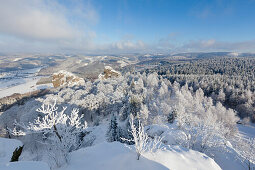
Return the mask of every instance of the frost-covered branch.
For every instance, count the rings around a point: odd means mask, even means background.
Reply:
[[[130,117],[130,121],[129,121],[131,129],[130,131],[133,137],[133,139],[128,139],[122,138],[122,140],[130,142],[134,142],[135,146],[135,148],[137,156],[137,160],[139,160],[140,156],[146,151],[153,152],[158,149],[159,149],[161,145],[162,137],[154,137],[154,139],[149,139],[148,135],[147,134],[144,129],[144,127],[140,121],[139,119],[138,123],[138,127],[136,127],[134,122],[134,118],[131,113]]]
[[[30,122],[28,126],[23,125],[16,122],[15,124],[15,128],[11,131],[13,135],[18,136],[24,136],[29,137],[29,135],[37,134],[43,138],[37,140],[44,142],[42,143],[48,144],[48,147],[54,150],[60,151],[63,155],[67,155],[67,153],[80,147],[82,139],[81,140],[80,135],[84,133],[87,127],[87,123],[81,124],[82,120],[81,120],[83,116],[79,116],[79,110],[74,108],[70,114],[65,114],[66,108],[65,106],[59,113],[57,106],[55,101],[54,104],[45,106],[46,105],[42,105],[37,111],[44,114],[44,117],[40,118],[38,117],[34,122]],[[17,130],[17,128],[20,129],[21,130]]]

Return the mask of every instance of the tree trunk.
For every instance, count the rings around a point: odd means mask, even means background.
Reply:
[[[52,126],[54,127],[54,131],[59,139],[60,141],[61,143],[62,141],[61,137],[58,132],[55,124]]]

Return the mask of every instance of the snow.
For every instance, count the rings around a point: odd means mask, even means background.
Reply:
[[[69,159],[68,163],[62,167],[56,169],[59,170],[82,170],[85,168],[89,170],[94,170],[92,169],[101,170],[135,170],[139,169],[154,170],[168,170],[166,169],[181,170],[185,169],[194,170],[220,170],[221,168],[216,164],[214,160],[210,158],[206,155],[202,153],[181,147],[177,146],[165,146],[165,149],[161,150],[157,150],[155,153],[145,152],[138,161],[135,152],[134,146],[127,146],[123,144],[118,142],[114,142],[110,143],[105,141],[104,134],[105,134],[104,130],[107,129],[103,123],[101,126],[93,127],[93,129],[89,129],[97,136],[101,136],[99,140],[93,146],[79,149],[79,150],[71,152],[69,155]],[[7,170],[12,170],[16,169],[25,170],[50,170],[47,164],[43,162],[26,161],[22,161],[10,163],[9,161],[11,157],[13,150],[17,147],[23,145],[19,140],[0,138],[0,145],[1,151],[0,153],[4,153],[4,158],[6,159],[1,159],[0,164],[0,169]],[[226,165],[225,167],[229,168],[230,166]],[[164,128],[160,129],[163,131]],[[159,127],[154,128],[158,129]]]
[[[65,70],[62,70],[58,71],[59,72],[52,74],[55,75],[62,74],[66,76],[67,78],[67,76],[72,77],[77,77],[75,75]]]
[[[146,153],[140,160],[136,160],[136,154],[133,148],[132,151],[122,143],[115,142],[111,143],[104,142],[94,146],[81,149],[75,151],[70,154],[70,160],[68,165],[58,169],[61,170],[82,170],[85,168],[90,170],[94,169],[99,170],[135,170],[139,169],[154,170],[165,170],[170,169],[181,170],[185,169],[208,170],[220,170],[221,168],[210,158],[204,154],[191,150],[189,150],[178,147],[173,148],[168,146],[166,150],[158,151],[152,154]]]
[[[13,139],[0,138],[0,164],[7,162],[9,162],[10,161],[14,150],[18,147],[23,145],[22,142],[17,140]]]
[[[39,67],[37,68],[29,69],[16,71],[4,72],[0,74],[0,98],[1,98],[12,95],[12,94],[17,93],[23,94],[24,93],[31,92],[36,90],[48,88],[52,87],[52,84],[36,85],[37,81],[42,77],[40,77],[36,75],[37,73],[43,67]]]
[[[14,62],[17,61],[21,60],[23,58],[17,58],[13,59]]]
[[[5,165],[1,165],[0,163],[0,169],[3,170],[50,170],[49,166],[44,162],[26,161],[21,161],[17,162],[12,162],[6,163]]]
[[[130,64],[122,60],[119,60],[116,62],[120,64],[120,67],[124,67]]]
[[[50,170],[50,169],[46,163],[44,162],[25,161],[11,162],[10,161],[14,150],[18,147],[23,145],[21,141],[13,139],[1,138],[0,139],[0,169],[3,170],[43,170]]]
[[[179,154],[178,149],[179,146],[177,145],[176,138],[181,135],[181,131],[177,129],[176,125],[174,122],[173,124],[165,125],[151,125],[147,127],[147,132],[149,136],[160,136],[164,137],[162,141],[165,144],[171,145],[172,152],[175,152],[175,156],[180,156],[177,160],[185,162],[185,158],[186,159],[193,154],[194,154],[192,150],[186,151],[187,152],[189,152],[189,154],[185,153],[185,148],[180,149],[183,151]],[[240,161],[237,157],[236,152],[232,149],[232,144],[228,141],[227,140],[226,144],[230,151],[229,152],[223,151],[221,152],[218,150],[213,151],[209,156],[224,170],[239,170],[244,168],[245,164],[241,162]],[[248,126],[240,125],[239,130],[241,129],[243,134],[250,134],[250,136],[254,132],[252,126]],[[153,159],[159,159],[159,161],[163,161],[162,164],[164,164],[164,160],[165,158],[159,154],[156,154],[155,158]],[[172,159],[171,157],[171,153],[169,153],[169,158],[167,159]],[[196,160],[192,160],[194,161],[194,163],[198,160],[196,157]],[[193,156],[189,158],[191,161],[191,158],[196,156]],[[193,167],[192,164],[191,167]],[[173,169],[175,169],[174,166]],[[182,165],[177,165],[180,166]]]
[[[160,164],[153,161],[151,161],[143,157],[140,161],[136,160],[136,153],[130,150],[122,144],[117,142],[111,143],[109,143],[105,142],[100,144],[73,152],[70,156],[70,161],[68,166],[59,169],[62,170],[83,170],[85,166],[87,170],[91,170],[95,169],[96,170],[132,170],[142,169],[151,170],[166,170],[167,168]]]
[[[217,164],[221,166],[220,167],[224,170],[240,170],[245,169],[243,163],[238,160],[235,153],[231,152],[216,152],[214,155],[214,159]]]
[[[115,70],[110,66],[105,66],[105,69],[110,70],[110,71],[115,73],[119,74],[121,73]]]
[[[177,146],[167,146],[165,150],[159,150],[154,153],[145,153],[145,158],[152,160],[161,164],[165,166],[170,169],[179,170],[189,169],[190,170],[221,170],[220,166],[216,164],[214,160],[210,158],[206,155],[202,153],[195,151],[187,149]]]
[[[10,87],[11,88],[0,89],[0,98],[1,98],[12,95],[12,94],[17,93],[23,94],[29,92],[36,91],[34,90],[44,89],[52,87],[52,84],[37,85],[36,84],[39,79],[39,78],[37,79],[30,80],[25,80],[25,83]]]
[[[254,138],[255,136],[255,128],[254,124],[249,125],[245,125],[239,124],[237,126],[239,130],[239,132],[245,136],[250,138]]]

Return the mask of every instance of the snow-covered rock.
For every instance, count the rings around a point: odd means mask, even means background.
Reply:
[[[98,78],[102,80],[103,79],[112,78],[113,77],[117,77],[121,76],[121,73],[115,70],[111,67],[109,66],[105,66],[104,73],[103,74],[99,74]]]
[[[84,85],[83,84],[85,83],[83,78],[81,78],[71,73],[64,70],[62,70],[58,72],[53,74],[52,81],[54,87],[65,86]]]

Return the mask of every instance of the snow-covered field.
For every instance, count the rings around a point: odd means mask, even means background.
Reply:
[[[30,69],[19,71],[14,71],[3,73],[1,73],[0,80],[0,98],[2,98],[6,96],[9,96],[15,93],[20,93],[20,94],[29,92],[34,91],[40,89],[44,89],[50,87],[52,87],[52,84],[40,85],[36,85],[36,82],[41,78],[35,74],[39,71],[40,71],[41,67],[38,68]]]

